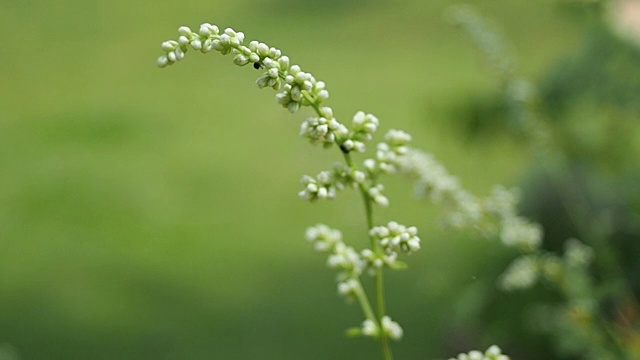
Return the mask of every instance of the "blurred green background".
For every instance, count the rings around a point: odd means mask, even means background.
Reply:
[[[320,221],[343,230],[350,242],[365,244],[363,210],[356,193],[345,192],[335,201],[310,205],[297,199],[300,177],[328,168],[341,154],[312,147],[296,134],[306,111],[292,115],[275,104],[273,91],[259,91],[253,82],[258,75],[253,69],[235,67],[227,57],[189,53],[185,62],[160,71],[155,64],[163,40],[175,38],[177,26],[209,22],[245,32],[247,39],[258,39],[279,48],[304,69],[327,83],[336,116],[344,120],[360,109],[378,115],[383,129],[402,128],[413,134],[417,146],[434,153],[465,186],[480,195],[488,194],[493,184],[517,185],[529,166],[526,145],[499,131],[486,141],[468,142],[458,122],[456,105],[479,94],[497,91],[465,36],[445,20],[444,10],[456,2],[443,0],[307,1],[298,0],[176,1],[31,1],[0,2],[3,54],[0,58],[0,342],[0,358],[39,359],[370,359],[378,357],[376,345],[365,339],[347,339],[342,331],[361,322],[358,308],[337,297],[333,274],[303,240],[303,229]],[[376,212],[377,223],[393,219],[420,227],[424,250],[411,258],[409,270],[389,275],[388,302],[391,315],[405,327],[406,337],[394,347],[397,359],[438,359],[453,355],[453,349],[510,341],[507,335],[498,339],[486,337],[481,324],[467,321],[476,303],[470,290],[487,271],[494,280],[510,260],[498,244],[443,231],[438,226],[438,209],[413,200],[409,182],[393,178],[388,183],[391,207]],[[584,30],[552,1],[485,0],[474,5],[485,15],[493,19],[516,47],[520,73],[534,79],[578,45]]]

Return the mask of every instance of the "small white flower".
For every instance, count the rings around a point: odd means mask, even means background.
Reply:
[[[382,194],[383,189],[384,191],[384,187],[382,184],[378,184],[368,189],[368,193],[369,197],[373,200],[373,202],[383,207],[387,207],[389,205],[389,201],[387,197]]]

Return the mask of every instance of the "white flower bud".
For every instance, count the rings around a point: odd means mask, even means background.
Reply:
[[[268,85],[268,83],[270,78],[267,74],[263,74],[265,75],[260,76],[256,81],[257,86],[260,88],[264,88],[270,85]]]
[[[209,36],[214,33],[213,30],[213,25],[212,25],[208,23],[204,23],[200,25],[199,31],[199,35],[205,37]]]
[[[331,108],[329,107],[321,107],[320,110],[321,115],[328,119],[333,119],[333,112]]]
[[[178,33],[186,37],[193,37],[193,35],[192,31],[189,27],[185,26],[182,26],[178,28]]]
[[[202,47],[202,42],[200,40],[196,39],[195,38],[192,42],[191,40],[191,45],[194,50],[200,50]]]
[[[161,69],[169,64],[169,60],[168,60],[167,56],[163,55],[157,59],[157,64]]]
[[[186,36],[180,36],[178,39],[178,43],[181,45],[185,45],[189,44],[190,41],[189,40]]]
[[[278,59],[278,63],[280,67],[282,70],[286,70],[288,69],[290,64],[289,62],[289,58],[287,56],[283,56],[279,58]]]
[[[229,45],[231,41],[231,37],[227,34],[226,33],[221,35],[220,36],[220,43],[225,46],[227,46]]]
[[[239,66],[243,66],[249,63],[249,59],[242,54],[237,54],[234,58],[233,60],[234,64],[238,65]]]
[[[327,100],[329,98],[329,94],[327,90],[322,90],[317,94],[317,98],[319,102],[323,102]]]
[[[271,58],[276,59],[281,55],[281,51],[276,48],[272,47],[270,47],[267,55]]]
[[[175,52],[176,59],[179,61],[183,59],[184,59],[185,54],[182,48],[178,47],[174,52]]]
[[[298,86],[294,86],[291,88],[290,95],[292,100],[297,101],[301,101],[303,97],[303,96],[299,87]]]
[[[260,57],[259,55],[255,53],[251,53],[249,56],[249,61],[253,63],[256,63],[260,61]]]
[[[299,109],[300,105],[298,102],[289,102],[291,103],[287,104],[287,109],[292,113],[294,113]]]
[[[256,51],[261,57],[265,57],[269,55],[269,48],[266,44],[262,43],[258,43]]]
[[[210,52],[213,48],[213,44],[211,39],[207,39],[203,44],[201,51],[205,53]]]
[[[162,43],[162,46],[161,46],[164,51],[173,51],[176,47],[178,44],[178,42],[171,40],[170,40]]]
[[[483,360],[484,358],[483,354],[479,351],[475,350],[468,353],[469,359],[470,360]]]
[[[502,355],[501,349],[496,345],[492,345],[485,351],[485,355],[491,356],[495,357],[496,356]]]

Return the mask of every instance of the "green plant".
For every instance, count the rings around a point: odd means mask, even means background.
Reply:
[[[633,75],[638,70],[634,67],[620,65],[638,60],[638,48],[612,33],[611,27],[594,18],[586,49],[571,57],[569,62],[553,72],[551,82],[540,97],[533,83],[518,77],[514,68],[515,62],[503,37],[471,6],[459,6],[452,9],[450,19],[467,33],[498,81],[504,118],[511,129],[528,141],[539,172],[548,180],[543,189],[528,192],[528,202],[552,201],[555,208],[562,209],[552,214],[545,214],[550,246],[525,253],[516,258],[499,280],[500,286],[507,291],[531,289],[539,282],[545,283],[561,298],[553,304],[529,300],[537,308],[536,315],[546,331],[552,334],[558,352],[590,359],[631,359],[640,356],[638,344],[637,302],[632,273],[637,265],[637,257],[631,261],[622,261],[628,255],[616,248],[624,246],[620,234],[634,238],[634,212],[632,192],[624,187],[606,190],[628,201],[624,206],[612,205],[609,199],[602,200],[602,194],[610,184],[606,184],[604,173],[632,175],[637,171],[637,158],[631,145],[637,137],[637,122],[624,116],[634,110],[634,102],[627,100],[637,97],[637,93],[627,89],[640,86]],[[585,243],[572,238],[568,239],[552,228],[563,227],[563,217],[567,219],[570,236],[579,236]],[[579,121],[571,124],[570,108],[579,109]],[[555,243],[564,246],[563,256],[551,246]],[[598,129],[610,127],[616,131],[589,131],[595,124]],[[611,76],[609,72],[624,72],[625,76]],[[597,141],[610,136],[612,141]],[[568,131],[573,125],[578,131]],[[584,109],[599,108],[597,112]],[[619,219],[612,219],[614,212]]]
[[[182,60],[187,52],[192,50],[207,53],[214,51],[224,55],[233,55],[233,62],[239,66],[250,66],[262,73],[255,82],[261,88],[271,88],[277,91],[276,99],[279,104],[293,113],[304,107],[311,108],[315,114],[302,122],[300,134],[315,144],[320,144],[325,148],[337,147],[342,154],[344,162],[335,164],[331,170],[322,171],[316,176],[304,176],[302,180],[303,188],[299,193],[300,198],[312,202],[336,198],[339,191],[352,187],[360,193],[364,207],[364,221],[367,230],[368,246],[359,250],[345,242],[340,231],[320,223],[306,230],[306,238],[317,251],[328,253],[328,265],[338,272],[338,292],[349,300],[358,302],[364,317],[362,324],[347,331],[348,335],[369,337],[378,341],[384,360],[393,359],[390,340],[399,340],[403,334],[402,327],[387,314],[384,286],[384,270],[403,270],[407,265],[398,258],[419,250],[421,246],[417,228],[390,221],[383,225],[375,225],[373,208],[390,204],[381,181],[384,175],[398,173],[406,174],[417,179],[416,187],[422,195],[447,208],[447,223],[456,227],[470,226],[500,236],[504,244],[530,250],[537,248],[540,242],[540,231],[538,227],[516,214],[512,194],[499,186],[491,198],[481,200],[462,188],[457,180],[431,155],[410,147],[411,136],[402,130],[389,130],[376,146],[374,156],[363,160],[360,165],[355,162],[354,155],[364,152],[379,126],[379,120],[373,115],[359,111],[353,116],[350,126],[339,121],[331,108],[324,104],[329,95],[324,83],[294,64],[278,49],[257,41],[244,45],[244,34],[228,28],[221,32],[217,26],[205,23],[195,32],[185,26],[178,28],[179,38],[161,43],[165,54],[158,58],[158,66],[164,67]],[[497,346],[493,346],[484,353],[474,352],[459,355],[458,359],[508,359]],[[373,294],[368,294],[361,283],[369,275],[374,283]]]

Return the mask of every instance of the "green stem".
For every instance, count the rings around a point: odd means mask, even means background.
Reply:
[[[377,313],[377,321],[380,331],[379,341],[382,349],[384,360],[393,360],[393,356],[391,350],[388,337],[382,328],[382,318],[386,315],[384,291],[384,287],[383,268],[377,268],[376,271],[374,284]],[[368,231],[373,228],[373,216],[372,201],[365,185],[359,183],[359,189],[363,199],[365,207],[366,218]],[[379,246],[372,236],[369,236],[373,252],[379,253],[381,250]],[[353,168],[353,162],[349,153],[344,153],[345,161],[349,167]]]
[[[381,346],[384,360],[393,360],[393,356],[391,350],[388,337],[382,328],[382,319],[386,314],[385,306],[384,289],[383,268],[377,268],[374,281],[377,316],[375,316],[362,285],[358,278],[359,287],[357,294],[358,301],[366,317],[371,320],[375,319],[380,331],[379,341]],[[365,209],[367,228],[367,233],[374,227],[373,218],[373,211],[372,200],[369,195],[368,188],[363,184],[357,184],[363,199]],[[307,91],[301,91],[302,95],[310,104],[318,116],[323,116],[320,110],[320,106],[316,103],[316,99]],[[349,152],[343,152],[345,163],[352,169],[356,170]],[[372,250],[377,253],[381,251],[380,247],[372,236],[369,235]]]
[[[375,278],[376,299],[378,311],[378,322],[380,325],[380,342],[385,360],[392,360],[393,356],[391,350],[388,337],[382,328],[382,319],[386,313],[385,309],[384,292],[383,269],[378,267]]]
[[[360,280],[357,276],[355,279],[358,283],[358,287],[356,290],[356,296],[364,314],[367,319],[377,323],[377,320],[375,314]]]

